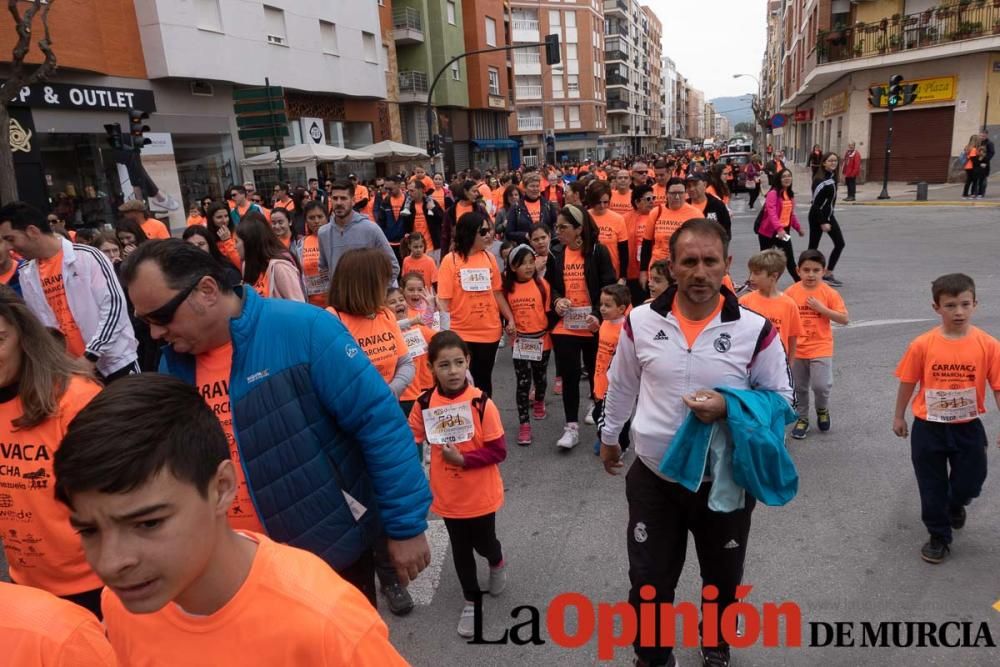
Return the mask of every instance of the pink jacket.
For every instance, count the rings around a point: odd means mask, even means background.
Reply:
[[[856,177],[860,174],[861,161],[860,154],[857,150],[846,152],[843,159],[843,166],[842,173],[845,178]]]
[[[758,234],[770,238],[774,237],[782,228],[781,219],[781,202],[779,199],[779,189],[772,188],[767,194],[765,198],[764,209],[764,216],[759,227]],[[792,228],[798,232],[802,230],[794,210],[794,199],[792,200],[793,206],[790,222]]]
[[[299,272],[291,261],[280,259],[274,259],[269,262],[268,273],[270,292],[269,297],[304,302],[305,298]]]

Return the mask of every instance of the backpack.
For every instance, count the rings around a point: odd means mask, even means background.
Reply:
[[[764,216],[766,208],[766,205],[761,207],[753,224],[753,232],[759,234],[759,230],[763,221]]]

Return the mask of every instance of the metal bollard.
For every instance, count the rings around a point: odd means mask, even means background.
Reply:
[[[928,201],[928,184],[922,181],[916,183],[916,201]]]

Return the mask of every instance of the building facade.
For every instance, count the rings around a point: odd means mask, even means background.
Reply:
[[[686,105],[688,138],[695,144],[699,144],[703,142],[706,136],[705,115],[705,101],[703,92],[689,85],[686,92]]]
[[[653,10],[648,6],[643,6],[642,37],[640,45],[643,60],[641,65],[640,80],[642,86],[644,110],[649,120],[643,127],[642,153],[658,152],[664,147],[661,139],[664,121],[662,105],[662,24]]]
[[[606,142],[612,156],[633,155],[656,150],[659,144],[660,127],[659,97],[658,90],[661,84],[659,77],[662,28],[659,20],[649,7],[639,5],[638,0],[605,0],[605,67],[608,101],[608,124]]]
[[[783,148],[784,127],[771,127],[770,120],[781,109],[783,77],[781,75],[781,68],[783,61],[785,39],[782,27],[785,4],[785,0],[769,0],[768,7],[765,51],[762,60],[761,71],[759,75],[761,107],[765,116],[769,122],[763,129],[765,140],[765,146],[769,145],[776,149]]]

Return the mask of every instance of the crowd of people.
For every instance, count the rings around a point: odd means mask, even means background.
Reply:
[[[636,453],[627,475],[630,602],[672,602],[692,531],[705,585],[717,586],[720,609],[736,601],[754,505],[788,503],[798,486],[784,437],[807,438],[813,396],[817,429],[830,431],[835,324],[849,322],[834,270],[845,244],[835,213],[841,162],[835,153],[817,155],[808,220],[810,248],[796,256],[790,233],[806,234],[796,215],[792,172],[780,152],[742,165],[712,151],[691,152],[490,174],[473,169],[448,179],[419,169],[364,185],[351,178],[293,188],[279,183],[267,199],[250,183],[230,187],[224,201],[196,201],[180,239],[147,214],[141,201],[126,202],[112,231],[67,230],[59,217],[18,202],[0,208],[0,444],[0,529],[14,585],[0,583],[0,605],[50,620],[48,634],[0,625],[0,635],[33,664],[66,645],[79,665],[154,664],[166,654],[177,662],[277,664],[292,654],[297,664],[404,664],[375,609],[380,589],[392,613],[403,616],[415,606],[406,586],[429,564],[427,513],[443,517],[464,601],[456,631],[471,638],[476,600],[505,590],[507,555],[496,532],[507,440],[497,403],[517,406],[517,446],[538,446],[531,423],[548,418],[549,360],[553,359],[563,427],[554,447],[569,451],[581,442],[580,419],[596,428],[592,446],[608,473],[618,474],[626,449]],[[985,379],[1000,392],[1000,346],[968,323],[976,302],[972,280],[952,275],[935,282],[933,295],[943,328],[915,342],[899,366],[900,396],[893,430],[906,436],[905,411],[915,387],[913,452],[928,540],[921,556],[941,563],[985,474],[985,461],[971,451],[982,444]],[[754,228],[761,250],[747,259],[747,281],[733,281],[729,247],[733,224],[729,206],[738,182],[753,203],[767,190]],[[494,391],[494,366],[502,345],[511,352],[515,377],[513,397]],[[675,665],[671,648],[638,645],[637,665]],[[701,649],[709,667],[729,665],[728,645]],[[478,583],[476,553],[490,566],[486,590]],[[732,458],[731,451],[759,447],[762,456]],[[825,233],[834,243],[828,259],[818,248]],[[961,361],[976,371],[939,374]],[[786,269],[793,283],[783,291],[777,287]],[[722,418],[731,428],[707,430]]]

